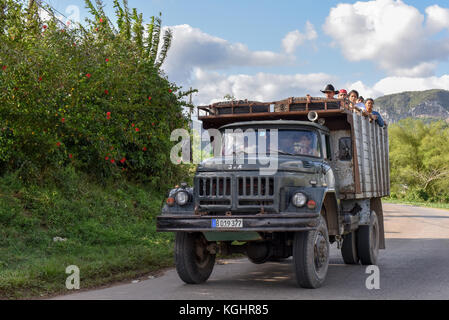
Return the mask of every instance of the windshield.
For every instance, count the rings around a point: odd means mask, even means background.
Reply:
[[[222,150],[222,155],[247,154],[253,154],[264,155],[277,153],[282,155],[307,156],[320,157],[321,155],[318,140],[318,136],[316,131],[288,129],[236,129],[234,130],[226,130],[223,135]]]

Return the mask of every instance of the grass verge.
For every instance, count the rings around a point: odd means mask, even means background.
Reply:
[[[412,201],[402,200],[389,198],[385,198],[384,197],[383,202],[387,203],[398,204],[403,204],[424,207],[434,208],[445,209],[449,210],[449,203],[429,202],[422,202]]]
[[[13,173],[0,177],[0,299],[19,299],[37,297],[68,292],[65,286],[66,279],[69,275],[65,273],[66,267],[76,265],[80,270],[80,282],[81,288],[93,287],[142,275],[173,265],[173,233],[157,233],[155,229],[155,217],[159,214],[160,206],[164,196],[156,193],[144,186],[127,182],[115,182],[102,186],[87,176],[76,172],[69,167],[56,172],[44,182],[24,185]],[[55,236],[64,241],[54,241]]]

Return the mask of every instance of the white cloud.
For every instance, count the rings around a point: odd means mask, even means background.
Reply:
[[[245,99],[261,101],[270,101],[282,99],[292,96],[304,96],[308,93],[312,95],[322,96],[321,89],[328,83],[336,82],[336,77],[324,73],[284,75],[265,73],[258,73],[254,75],[239,74],[237,75],[224,75],[217,72],[206,71],[198,68],[194,72],[193,81],[194,87],[201,89],[195,99],[195,103],[200,104],[207,104],[218,101],[221,101],[226,94],[230,94],[238,99]]]
[[[411,67],[400,68],[400,67],[396,68],[394,73],[396,76],[407,77],[425,77],[432,76],[437,67],[437,63],[433,62],[423,62]]]
[[[313,25],[308,20],[306,23],[306,28],[305,33],[301,33],[298,29],[290,32],[286,35],[282,41],[282,46],[284,50],[287,54],[293,54],[298,46],[302,45],[305,41],[309,40],[313,40],[317,38],[317,34]]]
[[[349,94],[349,90],[354,90],[358,91],[359,95],[363,96],[365,99],[368,98],[375,98],[383,95],[383,92],[381,92],[374,88],[372,88],[366,85],[361,81],[357,81],[353,83],[346,85]]]
[[[449,90],[449,75],[445,75],[438,77],[434,76],[426,77],[403,77],[393,76],[384,78],[375,83],[372,87],[365,85],[361,80],[354,83],[347,85],[348,88],[357,90],[360,94],[366,98],[370,97],[375,98],[385,95],[407,91],[421,91],[433,89],[442,89]]]
[[[323,27],[324,32],[332,37],[335,45],[340,47],[345,58],[351,61],[371,60],[377,64],[389,74],[394,75],[420,77],[432,75],[439,61],[449,58],[449,38],[438,39],[432,38],[436,33],[449,26],[448,18],[449,10],[436,6],[426,8],[427,20],[424,24],[424,15],[417,9],[399,0],[375,0],[364,2],[357,2],[353,4],[339,4],[331,9]]]
[[[438,5],[434,5],[426,8],[427,20],[427,27],[429,31],[433,33],[438,32],[446,28],[448,28],[449,30],[449,9],[439,7]]]
[[[195,68],[200,68],[204,70],[224,70],[232,67],[271,66],[287,65],[295,60],[294,56],[270,51],[252,51],[245,45],[241,43],[231,43],[221,38],[210,35],[200,30],[189,25],[177,25],[168,27],[173,30],[173,41],[163,68],[171,80],[175,81],[186,81],[191,77],[192,73]]]
[[[421,78],[401,77],[388,77],[380,80],[374,85],[374,89],[385,94],[389,94],[401,92],[406,91],[418,91],[434,89],[442,89],[449,90],[449,75],[445,75],[438,77],[435,76]]]

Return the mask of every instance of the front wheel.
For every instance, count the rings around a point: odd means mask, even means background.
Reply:
[[[208,249],[208,243],[202,233],[197,233],[177,232],[175,238],[175,263],[177,272],[180,278],[187,284],[199,284],[207,281],[211,274],[215,263],[215,254],[210,253]]]
[[[309,231],[296,232],[294,236],[293,249],[293,265],[298,285],[304,288],[319,288],[325,280],[327,274],[329,262],[329,241],[327,225],[324,218],[321,214],[318,229]]]

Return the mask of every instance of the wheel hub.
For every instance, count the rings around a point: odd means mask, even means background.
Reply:
[[[318,233],[318,234],[315,241],[314,250],[315,266],[318,272],[324,265],[325,265],[327,260],[328,254],[328,249],[326,240],[322,234],[323,233]]]
[[[200,238],[195,240],[195,253],[197,265],[200,266],[206,265],[209,259],[210,255],[210,254],[207,249],[207,244],[204,240]]]

